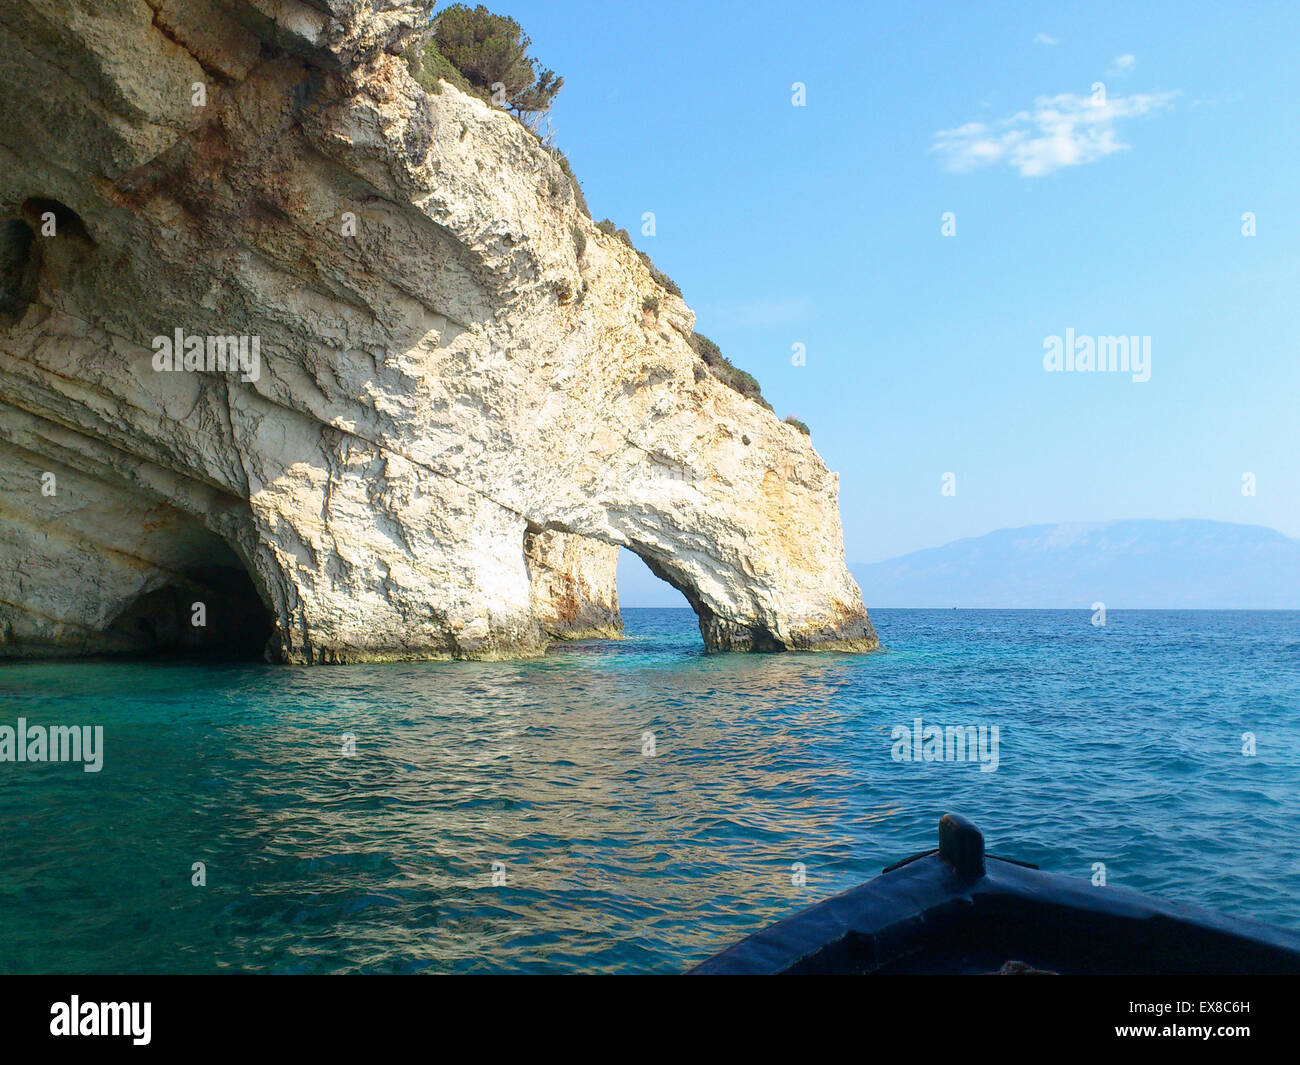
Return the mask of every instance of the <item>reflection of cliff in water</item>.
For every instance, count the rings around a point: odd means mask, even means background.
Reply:
[[[149,781],[159,810],[190,806],[192,819],[157,825],[149,847],[204,859],[211,878],[203,893],[181,897],[211,915],[217,964],[243,965],[243,942],[274,943],[268,961],[288,969],[309,955],[312,967],[386,967],[393,957],[412,958],[437,969],[493,967],[484,939],[511,940],[511,968],[522,966],[518,942],[537,938],[539,965],[560,933],[586,955],[638,935],[653,939],[656,919],[717,904],[731,913],[748,911],[775,890],[793,906],[816,896],[790,885],[790,863],[842,860],[851,853],[843,805],[827,801],[825,785],[850,774],[812,750],[838,730],[838,669],[823,656],[745,656],[725,661],[699,653],[641,669],[610,670],[581,647],[536,662],[397,665],[339,670],[240,669],[230,675],[205,667],[168,667],[170,713],[183,714],[189,683],[217,682],[230,691],[228,711],[188,748],[162,730],[149,736],[150,764],[130,767],[143,784],[154,765],[169,766],[162,779]],[[209,968],[210,957],[154,955],[144,964],[169,969]],[[807,803],[790,802],[791,779],[812,763],[826,766],[806,784]],[[376,938],[391,945],[382,961],[353,952],[352,940],[374,946]],[[794,705],[801,711],[768,726],[767,711]],[[505,888],[491,887],[495,862],[504,863]],[[343,755],[343,734],[355,735],[355,758]],[[653,733],[656,755],[643,755],[645,733]],[[716,929],[700,949],[717,944]]]

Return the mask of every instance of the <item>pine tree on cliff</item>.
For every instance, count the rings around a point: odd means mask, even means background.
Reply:
[[[431,24],[432,34],[425,51],[425,66],[438,71],[449,63],[477,94],[511,111],[529,124],[546,112],[563,84],[563,79],[527,54],[532,41],[513,18],[494,14],[482,5],[471,8],[464,4],[456,4],[436,14]]]

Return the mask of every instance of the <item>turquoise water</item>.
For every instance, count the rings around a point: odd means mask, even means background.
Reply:
[[[677,971],[778,917],[867,879],[896,859],[933,845],[938,816],[953,809],[983,827],[992,851],[1080,877],[1104,861],[1109,881],[1300,929],[1300,613],[1111,612],[1103,629],[1085,612],[873,611],[886,651],[872,655],[705,656],[690,611],[628,610],[625,642],[561,646],[539,661],[302,668],[133,663],[15,664],[0,667],[0,723],[103,725],[105,753],[99,774],[71,764],[0,763],[0,972]],[[969,762],[895,762],[891,732],[920,716],[926,724],[999,726],[999,766],[993,773]],[[1255,733],[1258,754],[1242,756],[1242,733]],[[193,862],[206,863],[206,886],[191,884]],[[342,734],[355,734],[355,757],[344,756]],[[806,885],[792,884],[794,862],[806,867]]]

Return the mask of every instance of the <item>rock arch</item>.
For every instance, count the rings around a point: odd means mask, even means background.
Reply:
[[[539,530],[581,538],[575,560],[626,545],[689,597],[710,650],[871,649],[876,638],[844,561],[837,483],[805,436],[715,378],[690,346],[695,318],[629,247],[591,224],[558,162],[514,119],[444,83],[436,94],[423,92],[398,54],[423,27],[422,4],[386,0],[383,13],[347,0],[198,0],[156,24],[147,5],[96,5],[69,19],[58,0],[34,0],[0,14],[0,45],[20,76],[0,82],[0,122],[9,154],[0,174],[0,217],[21,217],[34,189],[75,216],[88,239],[38,245],[44,265],[32,286],[34,243],[12,228],[4,233],[8,317],[0,323],[0,446],[76,471],[86,514],[139,487],[231,545],[274,617],[276,657],[295,662],[537,655],[549,640],[537,593]],[[188,336],[257,336],[262,357],[256,374],[156,371],[151,343],[180,329]],[[101,597],[103,573],[47,566],[13,592],[19,619]],[[48,506],[25,479],[5,499],[14,538],[39,556]],[[192,104],[194,82],[207,84],[206,104]],[[97,605],[88,623],[108,626]]]

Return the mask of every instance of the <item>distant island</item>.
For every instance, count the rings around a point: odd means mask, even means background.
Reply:
[[[1126,520],[1109,522],[1049,524],[1002,530],[876,563],[850,565],[868,607],[1086,608],[1099,601],[1114,609],[1300,609],[1300,541],[1267,527],[1203,520]]]

